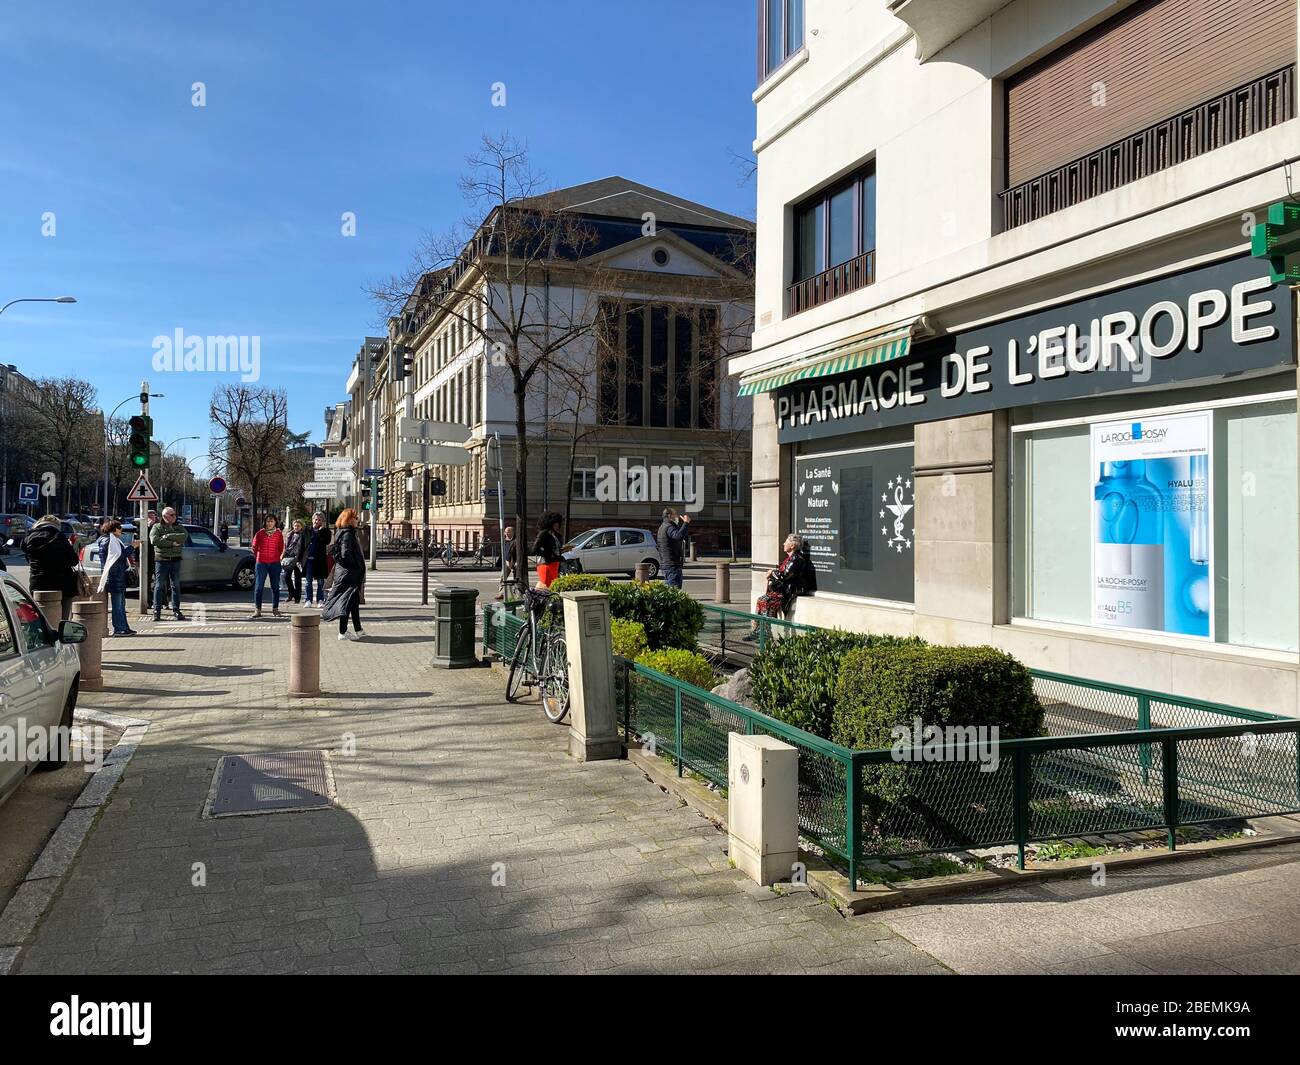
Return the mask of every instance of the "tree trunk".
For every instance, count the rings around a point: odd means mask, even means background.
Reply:
[[[519,543],[520,563],[518,577],[527,583],[528,543],[525,537],[527,526],[527,481],[528,449],[526,427],[526,396],[516,373],[515,378],[516,440],[515,503],[516,537]]]
[[[731,561],[734,562],[737,560],[737,554],[735,534],[734,511],[734,497],[735,493],[732,489],[732,485],[729,477],[728,490],[728,515]]]

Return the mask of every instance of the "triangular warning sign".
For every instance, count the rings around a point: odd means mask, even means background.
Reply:
[[[156,502],[159,497],[148,481],[147,474],[142,471],[134,485],[126,497],[127,501],[134,502]]]

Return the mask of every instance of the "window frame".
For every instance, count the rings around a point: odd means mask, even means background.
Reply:
[[[778,72],[806,48],[805,8],[804,0],[781,0],[781,58],[775,65],[768,67],[768,47],[770,35],[768,17],[771,0],[757,0],[757,32],[758,36],[757,51],[757,84],[761,85]],[[798,12],[799,41],[795,45],[790,41],[791,13]]]
[[[839,180],[831,183],[795,204],[793,208],[793,233],[794,253],[791,264],[792,276],[790,284],[798,284],[868,253],[876,250],[875,203],[871,203],[873,222],[871,248],[863,248],[863,223],[866,216],[866,191],[869,178],[872,184],[874,202],[875,159],[872,159]],[[851,229],[854,250],[848,258],[838,263],[830,264],[831,252],[832,216],[831,201],[852,188],[853,215]],[[820,262],[812,269],[806,269],[803,261],[803,215],[816,211],[819,207],[822,211],[822,217],[818,225],[820,229]]]
[[[598,457],[594,455],[575,455],[573,469],[573,480],[571,484],[572,497],[574,501],[592,502],[597,500],[595,487],[598,464]],[[581,494],[577,489],[577,478],[582,474],[583,490]],[[590,473],[590,494],[587,494],[587,473]]]

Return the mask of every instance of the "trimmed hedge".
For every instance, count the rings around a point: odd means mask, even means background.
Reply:
[[[573,574],[557,577],[550,586],[550,591],[557,593],[579,591],[594,591],[609,594],[612,582],[608,577],[596,574]]]
[[[661,650],[644,652],[635,660],[640,664],[696,686],[707,691],[712,688],[715,680],[713,667],[705,657],[697,652],[676,648],[669,648]]]
[[[612,583],[609,589],[611,616],[638,622],[644,627],[650,651],[672,648],[694,651],[698,645],[698,635],[704,623],[704,611],[699,602],[679,590],[660,583]]]
[[[1044,711],[1034,692],[1029,670],[1011,655],[990,646],[939,646],[917,643],[904,646],[869,646],[847,652],[839,668],[830,739],[857,750],[892,746],[891,728],[897,725],[910,728],[917,716],[925,726],[998,726],[1000,738],[1009,739],[1041,735]]]
[[[832,716],[835,708],[837,681],[845,658],[850,652],[870,647],[893,648],[925,645],[919,638],[864,634],[833,630],[816,630],[768,640],[763,650],[756,655],[750,669],[754,707],[773,717],[827,739],[832,738]]]
[[[624,658],[634,660],[649,649],[644,626],[638,622],[619,618],[611,618],[611,636],[614,655]]]

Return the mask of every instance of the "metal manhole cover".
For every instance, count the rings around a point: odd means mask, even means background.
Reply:
[[[213,817],[311,810],[332,807],[335,795],[332,774],[325,751],[314,750],[223,756],[218,763],[204,811],[204,817]]]

